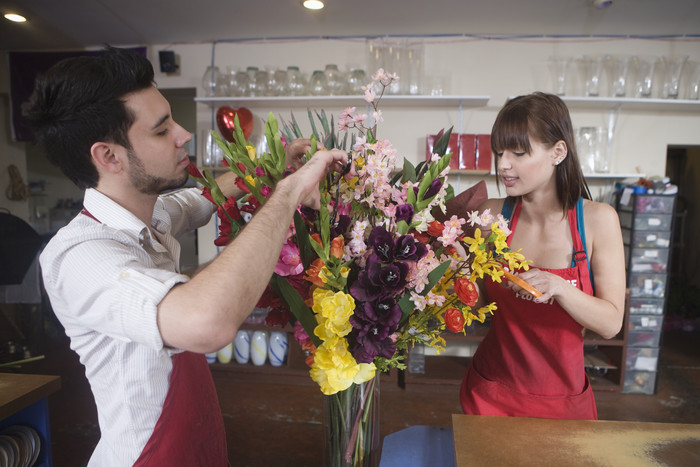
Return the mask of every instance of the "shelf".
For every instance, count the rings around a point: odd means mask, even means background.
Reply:
[[[361,96],[303,96],[269,97],[201,97],[195,98],[195,102],[212,105],[231,103],[253,107],[266,107],[270,106],[283,107],[295,107],[304,106],[311,107],[334,106],[342,107],[368,105]],[[453,107],[457,108],[474,107],[481,107],[486,105],[491,97],[487,96],[440,96],[386,95],[381,98],[382,106],[427,108],[432,107]]]
[[[679,111],[700,112],[700,100],[653,99],[633,98],[593,97],[571,97],[563,96],[562,99],[570,108],[583,109],[612,110],[619,108],[623,108],[627,110],[635,110],[656,111],[660,110]]]

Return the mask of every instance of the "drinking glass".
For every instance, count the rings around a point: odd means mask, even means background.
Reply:
[[[561,96],[565,96],[566,92],[569,70],[569,66],[571,62],[571,57],[561,56],[554,56],[549,58],[550,69],[552,73],[554,94]]]
[[[662,62],[664,77],[664,82],[662,92],[662,98],[678,98],[680,78],[684,67],[688,59],[687,55],[683,56],[671,56],[662,58]]]
[[[411,44],[407,46],[406,53],[406,68],[404,71],[404,76],[401,76],[401,80],[403,84],[404,93],[411,95],[420,95],[423,91],[424,65],[424,47],[422,43],[418,44]]]
[[[657,62],[657,58],[649,56],[633,56],[630,61],[631,72],[634,78],[634,97],[642,97],[647,98],[651,97],[653,86],[653,80]]]
[[[624,97],[626,94],[627,78],[629,67],[629,57],[621,56],[606,56],[605,62],[606,62],[609,79],[611,97]]]
[[[580,64],[582,69],[584,81],[584,95],[591,97],[596,97],[600,95],[600,79],[603,67],[603,59],[599,56],[593,56],[585,55],[580,59]]]
[[[689,78],[688,95],[688,99],[694,100],[698,100],[700,97],[700,62],[690,61],[686,63],[690,69]]]

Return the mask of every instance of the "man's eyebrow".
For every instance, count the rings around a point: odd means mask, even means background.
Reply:
[[[170,114],[166,114],[160,118],[152,128],[152,130],[154,130],[161,126],[162,124],[170,118]]]

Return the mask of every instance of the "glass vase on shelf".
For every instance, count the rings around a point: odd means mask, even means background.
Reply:
[[[343,73],[338,69],[337,65],[333,64],[329,64],[325,66],[324,74],[326,79],[326,83],[327,95],[335,96],[343,93],[344,82]]]
[[[315,70],[312,74],[311,78],[309,82],[309,91],[310,95],[321,96],[328,95],[328,90],[326,84],[326,76],[322,70]]]
[[[227,86],[224,82],[224,77],[218,66],[208,66],[206,69],[202,78],[201,85],[205,92],[205,97],[214,97],[226,95],[226,90]]]
[[[378,466],[381,455],[380,444],[380,422],[379,418],[380,408],[380,377],[378,372],[375,377],[365,383],[353,384],[345,390],[331,395],[324,396],[324,419],[326,446],[326,461],[324,465],[335,467],[371,467]]]
[[[365,85],[367,78],[364,70],[357,68],[353,68],[346,78],[346,86],[345,90],[346,94],[351,95],[357,95],[359,96],[363,94],[363,89],[361,88]]]
[[[298,66],[287,66],[287,89],[288,95],[293,96],[300,96],[307,95],[307,87],[303,75],[300,71]]]

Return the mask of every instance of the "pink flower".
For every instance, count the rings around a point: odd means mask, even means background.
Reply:
[[[300,258],[300,253],[297,246],[287,242],[282,248],[277,264],[274,270],[274,272],[281,276],[287,276],[301,274],[304,270],[304,268]]]

